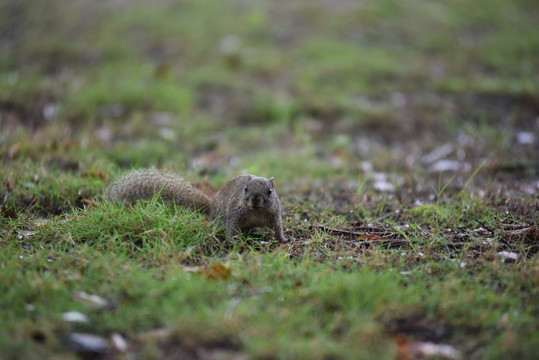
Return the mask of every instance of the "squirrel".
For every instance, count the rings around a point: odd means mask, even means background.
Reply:
[[[133,170],[119,178],[109,186],[105,194],[105,198],[110,201],[134,201],[138,199],[152,199],[157,193],[166,203],[174,203],[180,206],[203,212],[215,221],[216,228],[225,227],[227,236],[232,238],[243,231],[258,227],[268,227],[274,230],[277,240],[281,242],[287,242],[283,232],[281,216],[281,204],[277,193],[275,189],[274,178],[266,178],[253,175],[240,175],[230,180],[221,187],[214,197],[209,197],[184,179],[174,174],[153,169]]]

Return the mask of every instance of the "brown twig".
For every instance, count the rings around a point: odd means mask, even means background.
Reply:
[[[511,230],[501,230],[500,232],[506,237],[515,239],[516,238],[520,238],[524,237],[528,238],[532,240],[536,240],[539,239],[539,228],[535,226],[529,226],[524,228]]]
[[[376,239],[371,239],[355,241],[354,244],[359,246],[360,245],[365,245],[379,243],[404,244],[408,244],[408,241],[404,239],[386,238],[383,236],[392,235],[397,235],[397,233],[387,231],[381,232],[375,232],[363,233],[349,230],[333,228],[323,225],[310,224],[310,227],[315,228],[319,228],[329,232],[334,233],[350,235],[357,236],[361,239],[370,236],[376,236],[380,238]]]
[[[311,224],[310,227],[319,228],[329,232],[336,233],[346,234],[349,235],[362,236],[367,235],[364,233],[350,230],[340,229],[330,227],[323,225],[321,225]],[[377,235],[381,236],[388,235],[397,235],[397,233],[389,231],[369,231],[367,232],[371,235]]]
[[[486,229],[486,230],[490,232],[493,237],[495,234],[493,230],[484,224],[480,221],[476,219],[474,220]]]
[[[367,240],[357,241],[356,244],[359,245],[363,245],[379,243],[383,243],[400,244],[408,244],[408,240],[402,239],[385,238],[383,239],[371,240]]]

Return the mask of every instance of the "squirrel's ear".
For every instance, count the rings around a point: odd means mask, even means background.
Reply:
[[[269,178],[269,180],[273,188],[275,186],[274,181],[274,177],[270,177],[272,178]]]

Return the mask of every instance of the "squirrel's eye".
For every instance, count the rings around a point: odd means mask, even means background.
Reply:
[[[271,194],[272,193],[272,189],[270,187],[268,190],[268,194]]]
[[[248,186],[244,186],[246,187],[244,189],[246,193],[248,190]]]

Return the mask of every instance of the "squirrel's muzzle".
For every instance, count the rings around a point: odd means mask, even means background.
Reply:
[[[256,208],[267,207],[266,203],[265,205],[265,200],[263,196],[257,195],[253,195],[248,198],[247,203],[248,207],[252,208]]]

